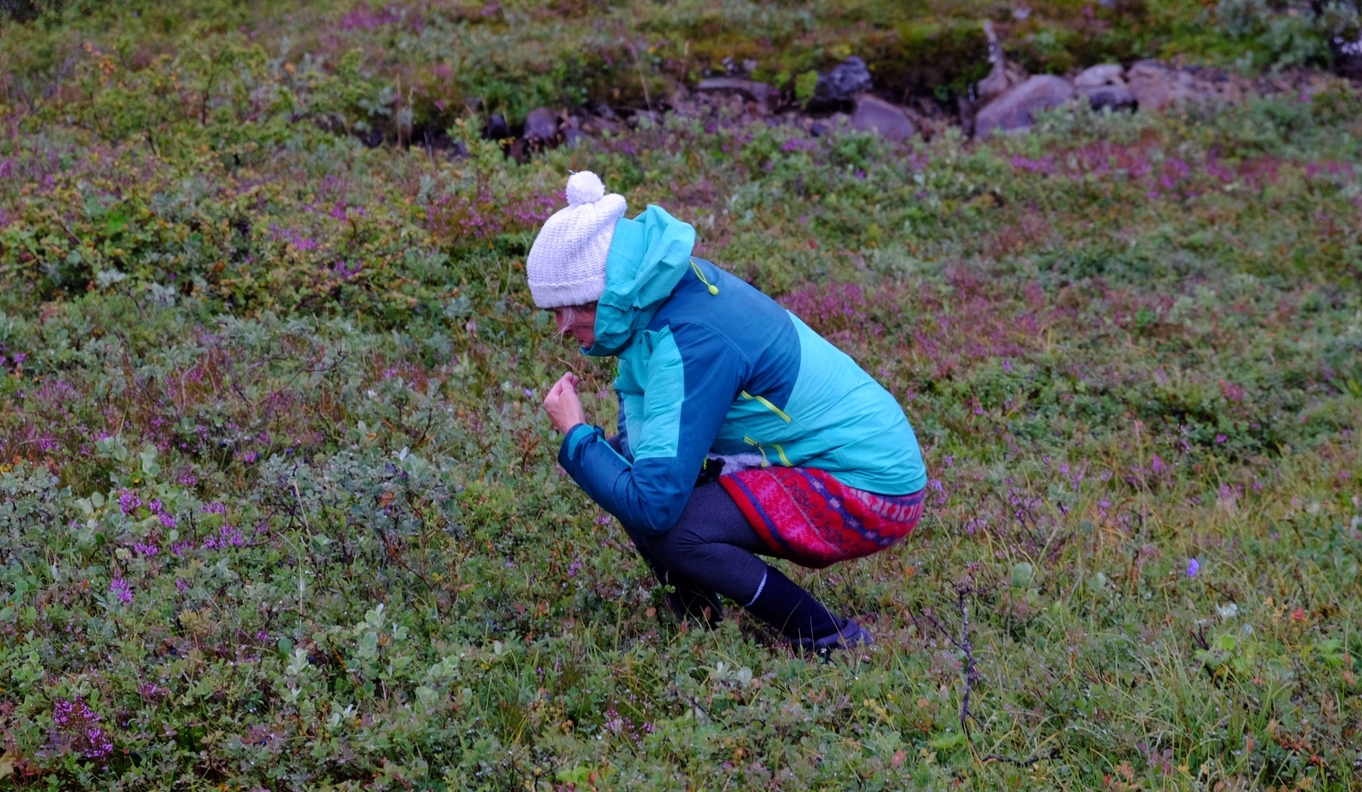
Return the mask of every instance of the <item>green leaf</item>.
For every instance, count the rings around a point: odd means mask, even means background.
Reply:
[[[810,70],[801,74],[796,78],[795,87],[795,91],[796,99],[801,102],[806,102],[812,98],[815,92],[818,80],[818,72],[815,70]]]
[[[121,208],[114,208],[106,217],[104,232],[105,236],[113,236],[123,231],[128,226],[128,218]]]
[[[0,780],[13,774],[15,768],[19,757],[17,753],[11,749],[0,756]]]
[[[941,750],[955,749],[967,745],[968,740],[963,733],[947,733],[930,741],[929,746],[934,749]]]
[[[573,768],[560,770],[556,773],[556,777],[561,783],[579,785],[590,784],[593,771],[591,767],[587,766],[580,766]]]

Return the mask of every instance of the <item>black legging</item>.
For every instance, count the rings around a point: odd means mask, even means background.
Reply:
[[[681,591],[685,588],[697,588],[706,593],[716,592],[740,604],[749,603],[754,597],[769,566],[754,554],[771,555],[771,551],[755,532],[730,495],[717,482],[695,487],[676,525],[668,531],[658,536],[645,535],[625,525],[626,530],[641,554],[656,570],[660,579]]]
[[[870,637],[853,622],[834,616],[807,592],[755,555],[776,555],[755,532],[730,495],[717,482],[696,486],[675,527],[654,537],[624,526],[634,544],[662,582],[676,589],[668,599],[680,617],[702,618],[711,625],[723,616],[716,593],[738,603],[803,647],[816,648],[870,641]]]

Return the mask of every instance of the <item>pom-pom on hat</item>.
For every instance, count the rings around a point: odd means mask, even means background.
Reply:
[[[604,291],[606,262],[616,223],[625,213],[628,204],[620,194],[605,194],[605,187],[597,175],[587,170],[572,175],[567,182],[566,194],[568,207],[557,212],[546,221],[531,249],[526,264],[528,282],[535,304],[541,308],[584,305],[598,300]]]

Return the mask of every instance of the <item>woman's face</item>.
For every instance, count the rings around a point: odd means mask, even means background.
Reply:
[[[571,335],[582,348],[589,349],[595,344],[594,324],[596,317],[596,302],[585,306],[569,307],[563,307],[550,309],[553,314],[560,335]]]

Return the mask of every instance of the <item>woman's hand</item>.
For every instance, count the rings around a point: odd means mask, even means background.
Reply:
[[[558,431],[565,433],[574,426],[580,423],[586,423],[586,417],[576,389],[580,381],[575,374],[567,371],[551,388],[543,401],[543,408]]]

